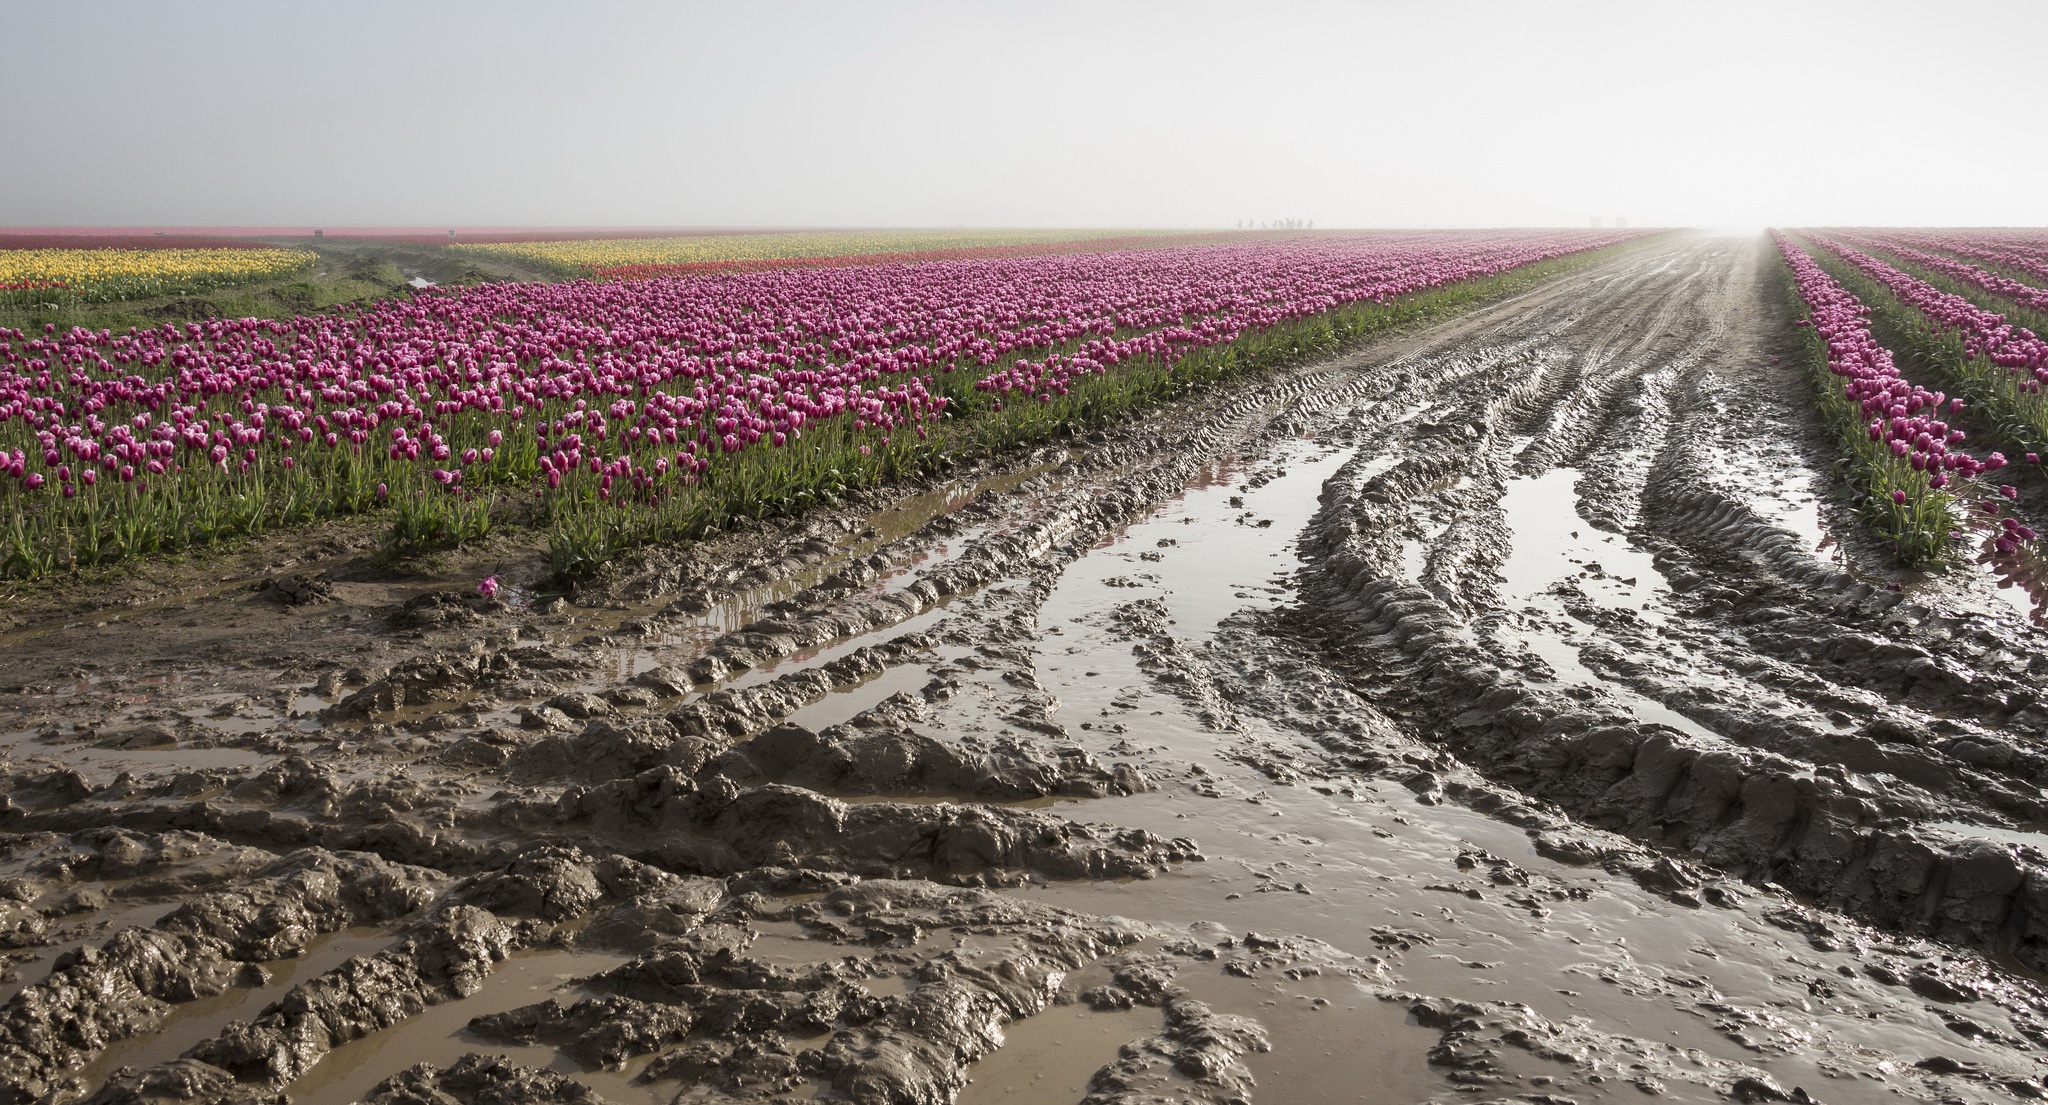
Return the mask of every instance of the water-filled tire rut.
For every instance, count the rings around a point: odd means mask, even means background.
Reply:
[[[1919,582],[1894,573],[1835,502],[1804,379],[1784,363],[1782,301],[1761,239],[1663,238],[1448,321],[1177,402],[1154,416],[894,494],[668,551],[567,598],[550,593],[537,560],[493,564],[506,589],[376,579],[345,546],[293,553],[337,568],[264,587],[83,600],[11,635],[24,660],[3,693],[0,1101],[1192,1101],[2012,1100],[2048,1095],[2039,1056],[2048,1046],[2048,797],[2042,790],[2044,637],[1968,577]],[[109,660],[107,640],[158,624],[186,635]]]

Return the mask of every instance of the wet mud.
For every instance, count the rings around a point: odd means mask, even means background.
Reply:
[[[2048,1098],[2048,815],[2044,633],[1984,574],[1901,575],[1854,528],[1791,359],[1767,242],[1693,237],[1662,240],[1456,319],[1198,397],[1140,421],[847,506],[661,551],[575,592],[554,587],[535,551],[507,544],[420,576],[378,574],[366,535],[345,525],[8,605],[0,686],[0,1102],[1088,1102],[2012,1101]]]

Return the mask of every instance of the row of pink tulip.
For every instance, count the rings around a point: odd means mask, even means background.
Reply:
[[[1942,420],[1943,415],[1961,412],[1964,401],[1911,383],[1898,369],[1891,351],[1870,334],[1867,306],[1823,271],[1804,250],[1781,234],[1773,235],[1793,275],[1800,296],[1810,313],[1799,325],[1812,327],[1826,344],[1828,370],[1842,380],[1843,393],[1867,422],[1867,437],[1915,471],[1932,473],[1928,487],[1940,490],[1952,474],[1965,478],[2004,466],[2005,458],[1996,452],[1982,462],[1957,449],[1966,439],[1966,432]]]
[[[1169,365],[1187,352],[1352,302],[1381,301],[1620,241],[1629,235],[1578,231],[1366,235],[1098,254],[872,266],[628,282],[494,285],[430,292],[356,309],[284,320],[219,320],[136,331],[0,332],[0,468],[19,495],[58,485],[69,496],[99,480],[140,483],[193,466],[237,473],[327,450],[417,465],[448,487],[480,472],[503,477],[508,454],[528,462],[510,477],[556,483],[578,471],[641,488],[703,473],[719,454],[784,445],[821,420],[880,435],[917,432],[974,387],[997,396],[1056,397],[1077,377],[1138,359]]]
[[[1860,478],[1869,489],[1890,488],[1892,532],[1909,560],[1936,560],[1963,528],[1983,530],[1993,553],[2003,558],[2039,538],[2037,532],[2003,509],[1997,498],[2016,499],[2017,487],[2007,484],[1966,494],[1967,504],[1953,500],[1952,479],[1978,476],[2007,466],[2005,455],[1992,451],[1980,461],[1957,450],[1967,435],[1942,418],[1963,412],[1965,401],[1912,383],[1899,370],[1890,351],[1869,331],[1869,307],[1825,272],[1810,254],[1782,235],[1775,236],[1810,312],[1810,323],[1825,340],[1829,370],[1845,378],[1844,395],[1868,421],[1865,436],[1884,453],[1855,441]],[[2006,326],[2002,319],[1913,278],[1832,236],[1808,235],[1815,248],[1841,259],[1923,314],[1935,327],[1969,328],[1967,356],[2019,357],[2015,343],[2032,340],[2032,334]]]

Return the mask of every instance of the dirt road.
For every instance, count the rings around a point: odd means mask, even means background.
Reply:
[[[339,527],[9,610],[0,687],[0,925],[12,965],[0,1025],[0,1101],[651,1101],[1082,1102],[2011,1101],[2046,1097],[2048,909],[2042,634],[1977,576],[1916,581],[1891,573],[1832,503],[1802,381],[1770,343],[1785,325],[1765,241],[1668,239],[1451,322],[1182,404],[1140,424],[854,507],[660,554],[606,588],[552,595],[538,557],[507,547],[426,580],[375,576],[363,532]],[[510,585],[488,601],[472,589],[491,570]]]

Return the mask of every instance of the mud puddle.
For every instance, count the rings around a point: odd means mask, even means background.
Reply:
[[[60,761],[81,772],[85,777],[103,783],[123,772],[185,772],[245,769],[269,762],[269,755],[248,749],[228,747],[208,747],[121,749],[30,743],[33,734],[19,734],[20,740],[0,740],[0,745],[24,761],[38,759]]]
[[[1243,1009],[1265,1027],[1275,1046],[1246,1056],[1246,1066],[1263,1099],[1283,1101],[1342,1101],[1363,1095],[1389,1101],[1422,1101],[1455,1091],[1454,1085],[1429,1068],[1428,1053],[1439,1037],[1416,1023],[1404,1003],[1339,971],[1321,967],[1282,966],[1241,977],[1219,971],[1186,973],[1180,979],[1192,995],[1218,1008]],[[1212,929],[1205,933],[1214,945],[1246,934]]]
[[[891,695],[916,693],[929,679],[929,672],[922,667],[913,665],[894,668],[881,675],[853,685],[837,688],[817,702],[803,707],[788,715],[787,721],[816,730],[822,730],[846,721],[878,705]]]
[[[1502,598],[1510,604],[1535,600],[1563,581],[1574,580],[1582,592],[1605,605],[1651,612],[1659,591],[1669,589],[1649,554],[1631,547],[1624,536],[1598,531],[1577,510],[1579,471],[1569,468],[1554,468],[1542,475],[1509,480],[1501,504],[1511,541],[1511,552],[1501,569],[1506,585]]]
[[[1147,518],[1116,533],[1063,573],[1060,588],[1089,594],[1085,600],[1047,602],[1047,625],[1098,606],[1106,594],[1118,602],[1154,596],[1168,609],[1176,634],[1195,644],[1207,641],[1222,618],[1242,608],[1278,605],[1292,596],[1287,581],[1295,566],[1291,555],[1292,543],[1314,511],[1316,490],[1350,458],[1344,451],[1309,440],[1288,442],[1260,470],[1255,487],[1242,460],[1227,457],[1205,466],[1199,476]]]
[[[1599,638],[1579,606],[1588,603],[1607,610],[1623,611],[1653,632],[1667,620],[1669,587],[1650,554],[1632,546],[1625,536],[1600,530],[1578,512],[1579,470],[1557,467],[1540,476],[1510,479],[1500,502],[1511,549],[1500,570],[1505,582],[1502,604],[1530,613],[1520,624],[1502,628],[1500,635],[1521,645],[1543,661],[1560,687],[1599,688],[1640,720],[1666,725],[1712,743],[1726,742],[1720,733],[1624,684],[1607,680],[1582,660],[1581,649]]]
[[[1040,613],[1047,622],[1071,626],[1039,678],[1073,718],[1118,718],[1117,741],[1192,762],[1161,792],[1095,803],[1107,817],[1161,834],[1186,834],[1190,812],[1184,786],[1208,797],[1198,815],[1208,855],[1205,864],[1157,879],[1136,902],[1124,889],[1091,884],[1052,885],[1034,893],[1087,912],[1109,909],[1175,927],[1215,923],[1249,932],[1285,918],[1286,931],[1322,940],[1355,956],[1381,958],[1418,920],[1431,934],[1382,982],[1431,992],[1481,994],[1503,986],[1559,1021],[1589,1016],[1638,1034],[1653,1026],[1674,1035],[1698,1032],[1698,1015],[1679,1001],[1663,1009],[1617,1009],[1587,984],[1586,969],[1647,940],[1656,948],[1699,944],[1698,913],[1581,867],[1559,865],[1538,855],[1524,829],[1448,805],[1416,806],[1408,789],[1384,784],[1330,788],[1277,784],[1255,757],[1284,762],[1311,751],[1307,733],[1274,726],[1275,718],[1246,716],[1242,698],[1226,723],[1149,675],[1114,625],[1090,614],[1124,547],[1142,547],[1155,518],[1069,568]],[[1155,561],[1149,588],[1167,596],[1191,592],[1206,608],[1169,631],[1194,643],[1248,604],[1217,592],[1213,572],[1176,570],[1200,557]],[[1544,585],[1583,567],[1568,554],[1590,550],[1624,563],[1609,543],[1569,539],[1569,521],[1546,517],[1539,532],[1556,529],[1559,540],[1537,548],[1517,575]],[[1294,537],[1277,526],[1238,540],[1233,557],[1271,570],[1272,559],[1288,555]],[[1180,500],[1175,517],[1200,517],[1205,497],[1225,498],[1229,489],[1195,487]],[[1700,962],[1661,965],[1699,978]],[[1723,980],[1724,989],[1755,986],[1754,977]],[[1332,1084],[1308,1080],[1293,1084],[1303,1093]],[[1570,472],[1549,484],[1570,493]],[[1721,938],[1738,944],[1752,936],[1730,931]],[[1417,744],[1405,751],[1421,760],[1431,753]],[[1255,666],[1270,657],[1239,657],[1236,662]],[[1793,1072],[1810,1082],[1818,1074],[1808,1067]],[[1221,660],[1194,649],[1197,662]],[[1278,1069],[1300,1069],[1298,1055]]]
[[[232,987],[218,995],[182,1003],[154,1034],[129,1038],[112,1044],[78,1075],[85,1085],[97,1085],[121,1066],[144,1068],[175,1059],[194,1045],[212,1037],[235,1020],[252,1020],[296,983],[322,974],[356,955],[370,955],[392,942],[391,933],[368,927],[315,937],[302,956],[263,964],[263,981],[257,985]]]
[[[623,963],[627,957],[608,953],[549,949],[517,953],[494,969],[478,992],[460,1000],[430,1006],[397,1025],[338,1046],[285,1090],[296,1105],[348,1105],[367,1096],[370,1090],[394,1072],[423,1061],[440,1063],[450,1055],[472,1050],[502,1053],[502,1046],[492,1046],[468,1033],[469,1022],[477,1017],[511,1010],[553,997],[566,1001],[582,996],[574,981]],[[666,1100],[670,1097],[645,1087],[632,1091],[630,1079],[575,1069],[571,1074],[608,1097],[623,1092],[630,1095],[612,1098],[623,1103]],[[556,1055],[553,1048],[535,1048],[524,1057],[548,1059],[539,1066],[577,1067],[573,1059]]]
[[[1002,1049],[976,1065],[965,1089],[956,1100],[959,1105],[988,1105],[994,1103],[1078,1102],[1087,1095],[1090,1082],[1098,1070],[1112,1062],[1123,1045],[1149,1037],[1163,1026],[1158,1010],[1142,1008],[1119,1011],[1096,1011],[1083,1004],[1062,1005],[1010,1026]]]
[[[794,672],[822,666],[841,659],[863,647],[874,643],[876,638],[923,632],[932,629],[945,619],[943,604],[939,607],[865,632],[833,638],[815,648],[801,649],[784,658],[778,659],[747,669],[717,684],[718,689],[741,690],[767,683]]]
[[[1359,940],[1366,919],[1429,918],[1437,948],[1427,960],[1410,953],[1393,969],[1402,984],[1436,993],[1480,993],[1504,987],[1556,1020],[1588,1019],[1617,1033],[1681,1040],[1730,1064],[1751,1064],[1818,1094],[1852,1065],[1879,1079],[1888,1060],[1868,1056],[1952,1051],[1956,1022],[1906,996],[1890,1016],[1911,1027],[1875,1032],[1855,1016],[1819,1014],[1810,998],[1780,999],[1785,964],[1811,955],[1806,941],[1748,909],[1704,906],[1697,890],[1633,884],[1597,870],[1544,858],[1523,829],[1443,804],[1441,767],[1428,768],[1384,795],[1357,787],[1361,808],[1329,808],[1299,781],[1275,786],[1312,753],[1314,729],[1342,719],[1346,709],[1323,700],[1323,714],[1271,731],[1275,704],[1242,693],[1266,658],[1225,657],[1199,647],[1217,616],[1146,621],[1135,633],[1102,614],[1098,588],[1128,581],[1084,562],[1070,567],[1040,613],[1043,623],[1066,628],[1038,672],[1070,723],[1086,717],[1124,748],[1195,761],[1181,777],[1194,792],[1226,803],[1201,815],[1209,860],[1200,873],[1175,872],[1152,885],[1145,903],[1177,902],[1180,918],[1211,917],[1253,927],[1272,915],[1271,895],[1289,896],[1289,927],[1365,956],[1375,949]],[[1581,662],[1580,647],[1601,645],[1614,610],[1646,641],[1678,615],[1669,583],[1649,553],[1623,535],[1597,528],[1577,510],[1579,472],[1562,467],[1508,482],[1500,506],[1512,550],[1500,565],[1506,605],[1526,611],[1499,632],[1537,653],[1568,684],[1596,688],[1641,720],[1668,725],[1707,749],[1731,747],[1716,731]],[[1162,832],[1186,831],[1187,807],[1170,785],[1159,794],[1116,799],[1108,805],[1118,821]],[[1148,594],[1216,593],[1163,557],[1129,579]],[[1821,531],[1800,521],[1813,503],[1791,492],[1765,522],[1790,529],[1807,549]],[[1075,908],[1102,909],[1111,894],[1099,885],[1057,885],[1042,892]],[[1814,963],[1813,979],[1863,977],[1863,952]],[[1278,556],[1289,546],[1253,538],[1232,550],[1239,557]],[[1155,657],[1174,650],[1179,672],[1207,663],[1206,678],[1165,676]],[[1401,557],[1419,577],[1421,551],[1449,530],[1439,524]],[[1486,882],[1431,877],[1430,871],[1490,869]],[[1419,743],[1399,755],[1421,766],[1442,762]],[[1417,886],[1441,895],[1433,908],[1414,909]],[[1431,835],[1441,840],[1435,855],[1407,850]],[[1670,1084],[1668,1073],[1643,1073],[1644,1089]],[[1348,870],[1331,858],[1375,855]],[[1417,831],[1424,825],[1458,825],[1453,834]],[[1171,915],[1149,909],[1136,915],[1167,923]],[[2016,1026],[2033,1024],[2023,1000]],[[1881,1006],[1897,999],[1858,995]],[[1293,743],[1300,758],[1276,751]]]
[[[1873,1078],[1894,1055],[1952,1051],[1956,1036],[1946,1019],[1869,995],[1864,1000],[1893,1009],[1880,1031],[1855,1016],[1816,1015],[1814,1002],[1781,995],[1787,963],[1798,962],[1813,980],[1860,975],[1862,953],[1821,957],[1801,938],[1760,919],[1757,908],[1716,909],[1688,891],[1674,899],[1592,867],[1546,859],[1524,828],[1442,802],[1418,805],[1410,788],[1388,784],[1280,784],[1237,751],[1245,742],[1285,764],[1289,744],[1309,755],[1306,728],[1327,720],[1250,712],[1241,697],[1231,725],[1219,726],[1178,696],[1147,691],[1135,709],[1129,687],[1149,680],[1117,635],[1068,632],[1057,663],[1044,663],[1040,677],[1073,715],[1122,717],[1118,741],[1189,760],[1185,786],[1210,799],[1199,814],[1208,860],[1150,883],[1142,897],[1102,884],[1058,884],[1033,893],[1083,911],[1115,910],[1161,924],[1250,933],[1283,921],[1288,932],[1321,940],[1383,970],[1375,981],[1397,989],[1482,997],[1508,992],[1557,1023],[1587,1023],[1621,1036],[1685,1041],[1684,1050],[1768,1071],[1785,1085],[1823,1086],[1845,1076],[1843,1054],[1866,1056],[1857,1065]],[[1297,1036],[1286,1034],[1262,1087],[1286,1100],[1309,1100],[1367,1075],[1355,1046],[1335,1050],[1336,1076],[1301,1053]],[[1189,801],[1179,785],[1096,805],[1117,821],[1163,834],[1188,832]],[[1041,614],[1053,619],[1091,606],[1086,562],[1071,568]],[[1544,549],[1552,566],[1516,573],[1543,585],[1580,566],[1560,550],[1585,550],[1587,543],[1568,539]],[[1636,1081],[1668,1087],[1672,1073],[1653,1062]],[[1360,1038],[1360,1026],[1349,1023],[1321,1038],[1327,1043]],[[1182,580],[1166,566],[1154,585],[1170,593]],[[1402,754],[1427,763],[1433,753],[1415,744]],[[1588,859],[1626,844],[1588,844]],[[1275,658],[1238,655],[1236,663],[1254,667]],[[1545,520],[1567,539],[1572,521]],[[1093,679],[1066,676],[1079,663]],[[1597,554],[1626,564],[1609,546]],[[1342,1010],[1317,1014],[1338,1023]]]
[[[1926,826],[1935,831],[1962,837],[1987,840],[2007,845],[2028,849],[2048,861],[2048,826],[2033,828],[2010,828],[1963,822],[1934,821]]]
[[[1794,535],[1801,546],[1817,559],[1829,558],[1833,543],[1830,527],[1824,519],[1826,506],[1820,481],[1809,473],[1795,472],[1780,483],[1756,490],[1749,502],[1754,509],[1773,526]]]

